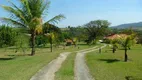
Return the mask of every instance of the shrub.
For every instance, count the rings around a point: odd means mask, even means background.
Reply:
[[[17,32],[11,27],[3,25],[1,26],[0,27],[0,47],[8,46],[12,46],[15,45]]]

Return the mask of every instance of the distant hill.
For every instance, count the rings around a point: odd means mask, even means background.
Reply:
[[[123,29],[132,27],[134,29],[142,29],[142,22],[137,22],[139,23],[134,23],[122,24],[117,26],[113,26],[113,28]]]

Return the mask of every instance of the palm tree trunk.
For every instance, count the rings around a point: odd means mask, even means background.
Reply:
[[[128,58],[127,53],[127,49],[125,49],[125,57],[124,61],[127,62]]]
[[[32,51],[31,52],[31,56],[35,55],[35,36],[36,36],[34,31],[32,31],[31,38],[31,45]]]

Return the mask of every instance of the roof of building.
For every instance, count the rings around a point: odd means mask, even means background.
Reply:
[[[122,38],[124,37],[125,38],[129,36],[126,34],[114,34],[106,37],[104,38],[106,39],[115,39],[123,37]]]

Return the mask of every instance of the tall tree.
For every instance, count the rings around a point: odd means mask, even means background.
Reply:
[[[19,0],[19,2],[20,6],[15,5],[15,4],[9,1],[9,3],[11,3],[11,6],[2,6],[7,12],[11,13],[11,17],[2,18],[3,21],[10,23],[19,27],[23,27],[29,29],[29,33],[31,34],[31,49],[32,47],[31,55],[34,55],[35,53],[35,41],[36,33],[38,33],[42,32],[42,26],[43,24],[47,23],[45,24],[52,23],[58,23],[58,21],[59,21],[64,18],[65,18],[64,16],[60,14],[61,15],[58,15],[47,21],[44,22],[46,23],[43,23],[43,19],[41,18],[45,17],[46,14],[47,16],[48,7],[49,9],[49,3],[51,3],[47,0]]]
[[[87,31],[88,37],[88,41],[91,42],[93,41],[94,44],[94,40],[98,38],[99,37],[103,37],[107,32],[108,28],[110,24],[107,20],[94,20],[96,21],[92,21],[86,24],[85,27]]]

